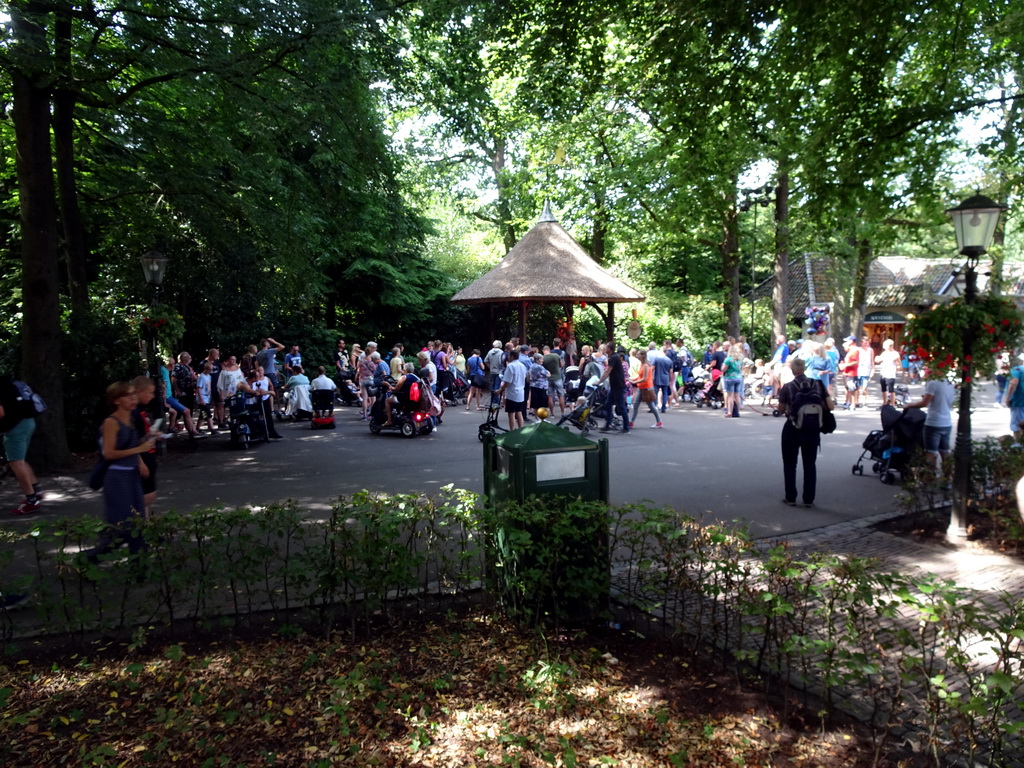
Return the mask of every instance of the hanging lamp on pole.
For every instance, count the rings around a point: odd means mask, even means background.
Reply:
[[[971,405],[973,381],[973,346],[979,330],[969,324],[962,329],[963,359],[958,362],[961,368],[961,386],[954,458],[953,499],[950,522],[947,531],[947,539],[962,540],[967,537],[967,511],[970,492],[970,473],[973,453],[972,444]],[[993,241],[1000,214],[1008,208],[979,193],[947,211],[953,220],[958,250],[966,259],[964,301],[967,306],[973,305],[977,297],[977,267],[980,259],[987,251]]]
[[[978,258],[985,253],[992,243],[1001,213],[1008,207],[995,202],[983,195],[976,194],[955,207],[946,211],[952,217],[959,252],[969,259],[973,258],[976,264]]]
[[[160,286],[163,280],[169,260],[169,259],[160,252],[155,250],[151,250],[138,258],[143,270],[147,284],[156,287]]]

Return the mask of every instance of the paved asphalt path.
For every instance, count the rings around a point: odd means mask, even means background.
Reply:
[[[893,510],[899,486],[884,486],[866,462],[864,476],[852,475],[851,468],[861,454],[861,443],[871,430],[880,428],[876,386],[868,406],[856,412],[838,411],[838,431],[824,438],[818,461],[817,505],[811,509],[784,506],[780,454],[781,419],[745,410],[740,419],[725,419],[722,410],[698,409],[689,403],[664,415],[664,430],[649,429],[654,417],[642,410],[631,435],[591,433],[594,439],[607,437],[610,447],[610,490],[613,504],[646,500],[658,505],[671,505],[711,521],[745,520],[756,537],[786,535]],[[294,499],[314,513],[328,509],[333,498],[362,489],[391,492],[434,491],[448,484],[478,492],[482,491],[482,449],[476,433],[486,414],[449,407],[439,432],[410,439],[391,433],[373,436],[354,408],[336,409],[336,431],[312,431],[308,423],[278,425],[286,440],[257,445],[246,451],[229,448],[226,433],[191,442],[178,438],[160,469],[157,511],[216,505],[234,506]],[[7,517],[4,524],[19,527],[37,519],[102,513],[102,499],[85,485],[87,474],[43,478],[46,495],[43,512],[28,518]],[[974,435],[1007,435],[1008,411],[992,405],[994,389],[982,387],[975,397]],[[7,480],[0,489],[0,509],[11,509],[19,499],[14,484]],[[920,396],[922,385],[911,387],[912,397]]]

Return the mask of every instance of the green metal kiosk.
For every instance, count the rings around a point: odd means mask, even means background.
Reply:
[[[606,438],[596,443],[543,420],[499,436],[487,435],[484,441],[484,491],[487,504],[496,512],[489,527],[489,581],[509,613],[531,623],[587,622],[608,617],[610,576],[607,505],[609,498],[609,452]],[[577,500],[592,503],[580,505]]]
[[[490,503],[505,501],[523,501],[531,495],[578,497],[588,501],[609,501],[609,485],[608,443],[604,438],[596,443],[542,420],[499,436],[487,435],[484,442],[484,494]]]

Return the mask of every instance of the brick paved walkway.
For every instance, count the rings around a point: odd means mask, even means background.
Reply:
[[[808,553],[828,551],[863,557],[877,558],[884,563],[884,568],[909,575],[912,571],[954,581],[959,586],[985,593],[1007,592],[1017,598],[1024,598],[1024,565],[1019,560],[969,545],[959,549],[946,546],[940,542],[926,543],[876,530],[872,527],[889,519],[899,517],[901,513],[889,513],[829,526],[784,537],[795,551]],[[775,541],[771,536],[762,541]]]

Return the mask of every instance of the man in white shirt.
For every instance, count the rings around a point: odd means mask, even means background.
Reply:
[[[310,390],[319,390],[323,389],[337,392],[338,388],[334,381],[330,378],[326,376],[326,370],[324,366],[319,366],[317,370],[319,375],[310,382]]]
[[[934,458],[937,478],[942,476],[943,459],[949,455],[952,426],[951,410],[956,398],[956,388],[945,378],[926,382],[924,395],[920,400],[906,404],[904,408],[927,408],[923,434],[925,451]]]
[[[502,375],[502,383],[498,394],[505,394],[505,409],[509,419],[509,430],[523,427],[525,422],[526,402],[526,388],[527,370],[519,360],[520,352],[514,348],[509,354],[508,362]]]

